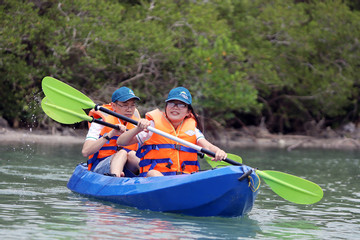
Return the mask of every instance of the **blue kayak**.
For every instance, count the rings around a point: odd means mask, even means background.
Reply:
[[[73,174],[69,180],[67,187],[73,192],[103,200],[144,210],[148,210],[183,214],[194,216],[222,216],[231,217],[244,215],[251,211],[258,192],[260,183],[259,178],[254,172],[240,181],[239,178],[252,168],[245,166],[230,166],[198,172],[199,173],[159,177],[125,177],[121,178],[102,175],[87,170],[87,167],[83,164],[79,164],[75,169]]]

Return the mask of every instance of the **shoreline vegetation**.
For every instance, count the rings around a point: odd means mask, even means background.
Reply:
[[[164,98],[171,88],[184,86],[191,92],[197,112],[203,117],[208,129],[217,123],[227,127],[236,129],[253,124],[258,126],[263,120],[270,133],[296,133],[317,137],[309,128],[308,124],[322,125],[322,130],[327,127],[336,128],[350,122],[360,124],[360,59],[359,55],[360,23],[360,2],[347,0],[327,1],[303,1],[285,0],[263,1],[95,1],[14,1],[6,0],[1,2],[2,33],[1,37],[2,61],[0,114],[14,129],[31,126],[44,129],[52,125],[40,108],[40,102],[44,95],[42,90],[42,79],[47,76],[53,77],[82,92],[97,103],[108,103],[113,92],[121,86],[130,87],[141,99],[141,108],[146,109],[164,105]]]
[[[289,151],[300,148],[304,149],[309,148],[329,149],[350,150],[360,150],[360,128],[356,128],[351,132],[344,132],[340,133],[335,131],[329,132],[329,130],[323,132],[317,136],[298,135],[292,134],[285,135],[281,134],[271,134],[265,129],[258,127],[249,127],[244,130],[225,129],[217,132],[217,134],[204,134],[213,142],[227,148],[281,148]],[[18,143],[16,144],[32,144],[36,143],[43,144],[83,144],[87,131],[86,129],[79,129],[65,128],[60,131],[41,130],[23,129],[0,128],[0,141],[2,145]]]

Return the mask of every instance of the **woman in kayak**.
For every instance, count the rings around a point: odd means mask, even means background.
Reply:
[[[93,123],[91,124],[82,149],[82,156],[89,157],[88,164],[88,169],[97,173],[110,175],[118,177],[124,177],[124,165],[131,171],[137,173],[139,168],[138,164],[140,160],[135,155],[138,145],[136,144],[119,148],[116,142],[119,135],[120,135],[128,129],[136,127],[130,123],[127,123],[113,116],[97,111],[93,110],[88,114],[93,117],[119,126],[120,130],[116,130],[99,124]],[[112,96],[112,102],[102,106],[108,109],[120,114],[136,120],[140,119],[140,115],[136,108],[136,101],[141,100],[133,92],[132,90],[126,87],[121,87],[114,92]]]
[[[117,140],[117,144],[122,146],[130,144],[139,143],[140,147],[136,154],[140,159],[140,176],[145,176],[149,177],[156,176],[173,175],[185,173],[191,173],[199,171],[199,163],[197,159],[197,151],[186,146],[178,144],[177,142],[147,130],[147,126],[151,126],[162,131],[207,149],[215,153],[215,161],[224,160],[228,156],[224,151],[207,141],[201,131],[197,128],[198,124],[197,118],[192,107],[192,98],[190,93],[185,87],[177,87],[170,91],[166,100],[165,112],[156,109],[146,114],[146,119],[141,119],[136,127],[122,134]]]

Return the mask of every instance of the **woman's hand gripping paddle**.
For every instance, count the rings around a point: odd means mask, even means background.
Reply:
[[[73,114],[76,108],[86,109],[91,108],[95,108],[95,110],[99,110],[112,115],[130,123],[137,125],[138,122],[132,119],[109,110],[93,103],[91,99],[84,95],[80,92],[66,84],[50,77],[45,77],[42,84],[45,95],[49,98],[53,105],[57,105],[63,109],[69,109],[66,113],[58,108],[54,107],[58,110],[53,110],[51,114],[56,113],[57,117],[56,118],[64,123],[69,124],[70,120],[69,116],[64,118],[58,117],[59,114],[76,115],[73,119],[77,122],[82,119],[88,121],[88,117],[84,112],[82,113],[75,111],[78,114]],[[307,180],[288,174],[276,171],[264,171],[256,170],[256,173],[263,178],[273,191],[283,198],[292,202],[300,204],[312,204],[321,200],[323,196],[323,190],[316,184]],[[198,151],[214,157],[216,154],[199,146],[183,140],[152,127],[148,127],[148,130],[190,147]],[[228,158],[223,161],[233,165],[241,166],[242,164]]]
[[[212,161],[212,157],[205,155],[204,158],[211,167],[214,168],[222,167],[232,165],[232,164],[226,162],[220,161]],[[228,153],[227,154],[228,158],[229,158],[241,164],[242,164],[242,158],[239,156],[234,154]]]

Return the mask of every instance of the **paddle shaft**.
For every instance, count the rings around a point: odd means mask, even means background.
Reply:
[[[205,149],[197,145],[184,140],[172,135],[157,129],[153,127],[149,126],[147,129],[150,131],[175,141],[192,148],[200,152],[204,153],[213,157],[215,157],[215,153],[207,149]],[[135,125],[138,125],[138,122],[135,120],[122,115],[114,112],[106,108],[96,105],[94,110],[99,110],[106,113],[121,119],[127,122],[129,122]],[[242,164],[232,160],[228,158],[222,160],[230,164],[235,165],[241,166]]]
[[[93,118],[93,120],[89,122],[92,122],[102,125],[118,130],[120,130],[120,127],[117,125],[116,125],[106,122],[96,119]]]

